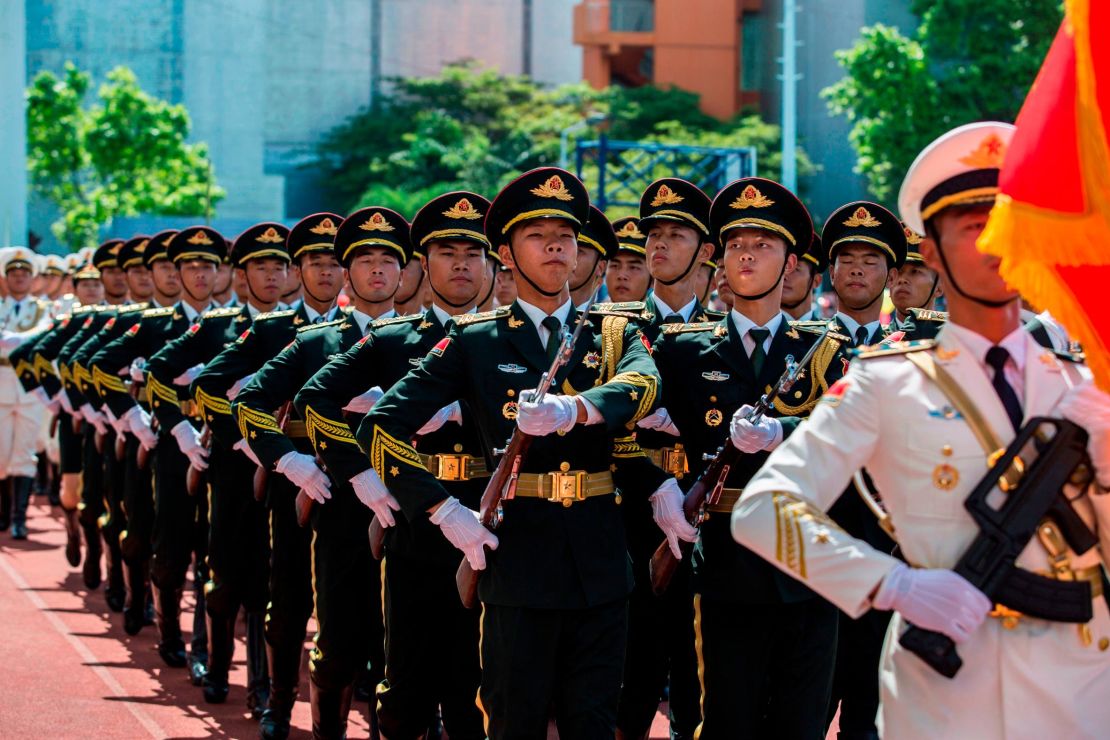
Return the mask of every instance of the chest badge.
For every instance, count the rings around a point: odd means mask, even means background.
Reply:
[[[512,363],[500,364],[496,367],[502,372],[512,374],[522,374],[526,372],[526,368],[522,366]]]
[[[946,405],[938,409],[932,409],[928,411],[928,415],[932,418],[935,418],[949,420],[956,420],[964,418],[960,412],[950,405]]]
[[[601,358],[601,354],[595,351],[590,351],[583,357],[583,364],[588,368],[597,368],[600,366]]]
[[[784,334],[785,336],[791,339],[797,340],[801,338],[797,330],[792,328]]]
[[[433,326],[432,322],[423,321],[418,325],[417,330],[421,331],[425,330]]]
[[[730,374],[721,372],[717,370],[714,370],[710,372],[703,372],[701,375],[704,379],[713,382],[722,382],[727,380],[730,378]]]
[[[714,408],[707,411],[705,415],[705,421],[708,426],[713,427],[719,426],[723,421],[723,413],[718,409]]]
[[[518,414],[518,404],[514,401],[509,401],[502,406],[502,413],[504,418],[511,421],[516,419]]]
[[[518,328],[524,324],[524,321],[513,317],[509,317],[508,322],[509,327],[514,329]]]
[[[942,491],[949,491],[956,487],[959,481],[959,471],[952,466],[946,463],[942,463],[935,468],[932,475],[934,487]]]
[[[295,316],[293,320],[293,324],[296,325],[300,325],[305,323],[305,320],[300,316]]]

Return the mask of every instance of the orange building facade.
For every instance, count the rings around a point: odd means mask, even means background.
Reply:
[[[754,80],[745,86],[744,61],[745,22],[762,9],[763,0],[585,0],[574,7],[574,41],[583,48],[583,77],[593,87],[602,88],[612,84],[631,86],[654,84],[661,87],[674,86],[699,94],[703,111],[718,118],[726,118],[749,106],[759,106],[760,96]]]

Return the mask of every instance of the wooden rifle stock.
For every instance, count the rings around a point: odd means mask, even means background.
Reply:
[[[186,487],[187,491],[190,496],[196,496],[203,495],[206,483],[204,471],[198,470],[190,463],[186,473]],[[202,447],[207,450],[211,450],[211,439],[212,435],[209,427],[205,426],[199,440]]]
[[[262,502],[265,500],[266,492],[270,471],[263,466],[257,466],[253,478],[253,493],[255,501]],[[292,407],[292,401],[287,401],[279,410],[276,416],[276,421],[279,428],[283,428],[290,415]]]

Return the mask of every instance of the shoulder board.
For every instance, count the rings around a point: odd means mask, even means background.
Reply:
[[[512,310],[508,307],[501,307],[490,311],[473,314],[465,314],[455,317],[455,325],[460,327],[509,316]]]
[[[201,315],[200,319],[215,318],[237,315],[240,311],[241,306],[234,306],[232,307],[223,307],[210,310]]]
[[[948,320],[948,312],[935,311],[917,308],[909,308],[912,318],[920,320],[943,322]]]
[[[146,311],[150,307],[150,302],[141,302],[137,303],[133,303],[122,306],[119,310],[120,314]]]
[[[175,310],[173,306],[168,307],[160,307],[147,309],[143,311],[142,316],[144,318],[151,318],[171,315]]]
[[[417,321],[423,319],[424,313],[418,314],[399,316],[376,320],[371,323],[371,328],[378,328],[391,325],[408,323]]]
[[[295,309],[288,309],[286,310],[273,311],[260,314],[255,317],[255,322],[277,318],[290,316],[296,313]]]
[[[91,313],[95,307],[94,305],[82,305],[78,306],[72,310],[72,315],[76,316],[79,315],[83,315],[87,313]]]
[[[595,313],[604,314],[615,312],[635,313],[639,313],[646,310],[646,303],[642,301],[630,301],[628,302],[609,302],[595,303],[590,310],[591,314]]]
[[[696,322],[698,323],[672,324],[664,324],[662,328],[663,334],[673,334],[703,332],[712,330],[718,326],[718,322]]]
[[[710,320],[715,321],[719,321],[725,318],[726,312],[709,309],[705,309],[703,312]]]
[[[97,305],[92,307],[92,312],[98,313],[108,311],[115,311],[119,308],[114,305],[107,304],[105,305]]]
[[[298,328],[296,333],[301,334],[326,327],[336,326],[346,320],[346,317],[343,318],[317,324],[311,324]]]
[[[1085,362],[1085,353],[1081,352],[1071,352],[1060,350],[1052,350],[1052,352],[1058,359],[1069,362],[1076,363],[1081,363]]]
[[[888,356],[906,354],[913,352],[932,349],[937,345],[934,339],[923,340],[905,341],[879,345],[853,350],[853,356],[860,359],[869,359]]]
[[[817,335],[819,336],[823,334],[828,326],[828,322],[794,321],[789,321],[790,328]],[[837,340],[843,343],[851,343],[852,339],[835,331],[829,331],[828,338]]]

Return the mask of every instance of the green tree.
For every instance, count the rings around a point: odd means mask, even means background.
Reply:
[[[205,144],[187,144],[190,122],[186,108],[150,96],[141,89],[133,72],[122,66],[111,71],[97,93],[98,102],[86,107],[85,100],[90,87],[90,76],[67,63],[62,79],[47,71],[36,76],[28,89],[28,164],[33,191],[55,205],[62,215],[51,226],[53,234],[72,251],[98,242],[100,229],[109,225],[114,218],[143,214],[172,215],[199,215],[225,195],[223,190],[209,182],[211,170]]]
[[[911,9],[922,21],[911,37],[883,24],[863,28],[855,46],[836,55],[847,76],[823,92],[830,110],[852,122],[850,138],[858,157],[856,171],[866,175],[873,195],[880,200],[892,199],[915,155],[936,136],[958,125],[978,120],[1014,120],[1063,17],[1060,0],[914,0]]]

